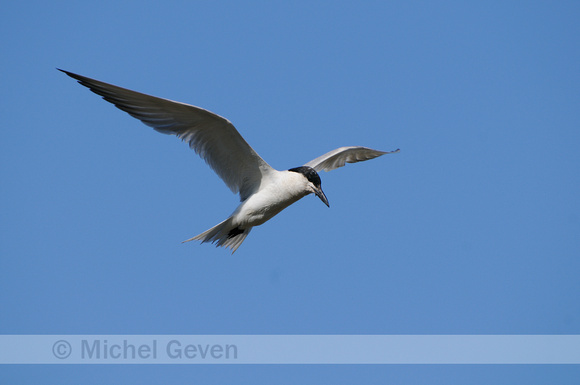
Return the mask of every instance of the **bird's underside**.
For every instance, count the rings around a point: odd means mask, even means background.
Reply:
[[[234,253],[250,232],[252,228],[265,222],[291,204],[309,194],[314,193],[328,206],[327,198],[322,191],[317,173],[321,171],[330,171],[348,164],[372,159],[385,154],[395,153],[400,150],[385,152],[358,146],[342,147],[327,153],[307,163],[303,166],[285,171],[275,170],[258,155],[227,119],[201,108],[136,92],[66,71],[60,70],[107,101],[161,133],[174,135],[186,142],[218,175],[234,193],[239,193],[241,203],[230,217],[212,228],[184,242],[195,240],[214,243],[218,246],[230,248]]]

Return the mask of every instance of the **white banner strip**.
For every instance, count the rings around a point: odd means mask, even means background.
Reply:
[[[580,335],[0,335],[0,364],[580,364]]]

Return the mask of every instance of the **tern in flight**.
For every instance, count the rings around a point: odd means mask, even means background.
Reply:
[[[206,231],[183,242],[195,240],[214,243],[218,246],[226,247],[235,252],[248,235],[253,227],[261,225],[290,205],[313,192],[329,208],[328,201],[321,187],[321,180],[318,174],[321,170],[328,171],[341,167],[348,163],[354,163],[369,160],[385,154],[395,153],[400,150],[385,152],[358,146],[342,147],[329,152],[301,166],[283,171],[276,170],[260,157],[244,139],[230,121],[207,110],[194,106],[148,95],[109,84],[59,69],[107,101],[161,133],[174,135],[186,142],[218,175],[234,193],[239,193],[241,202],[234,212],[227,219]]]

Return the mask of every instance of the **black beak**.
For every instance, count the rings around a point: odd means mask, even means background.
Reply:
[[[321,188],[316,188],[315,191],[316,196],[319,197],[322,202],[329,207],[331,207],[330,206],[326,197],[324,193]]]

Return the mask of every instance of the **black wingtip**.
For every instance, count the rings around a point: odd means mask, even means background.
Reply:
[[[71,72],[58,68],[55,68],[58,70],[64,73],[70,77],[78,80],[78,76],[80,75],[77,75]]]

